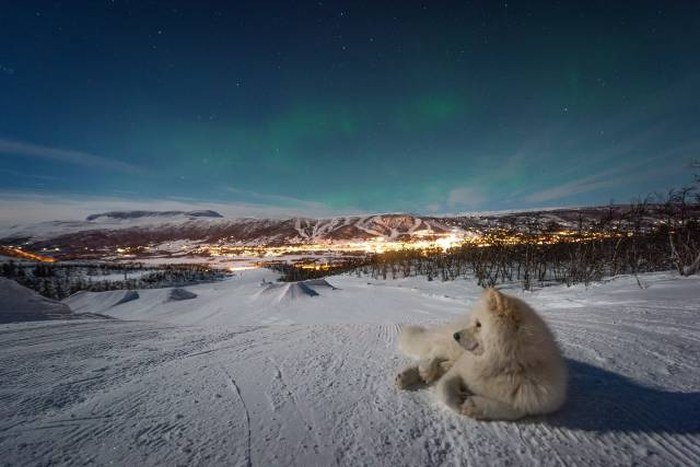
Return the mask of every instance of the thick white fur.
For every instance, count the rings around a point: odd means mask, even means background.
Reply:
[[[401,388],[408,388],[417,384],[438,381],[436,391],[440,400],[453,410],[477,419],[494,420],[513,420],[529,415],[550,413],[558,409],[565,401],[567,372],[563,359],[553,336],[542,319],[524,301],[488,288],[469,317],[447,325],[431,329],[412,326],[404,328],[399,338],[399,349],[406,354],[419,359],[419,363],[405,369],[396,376],[396,383]]]

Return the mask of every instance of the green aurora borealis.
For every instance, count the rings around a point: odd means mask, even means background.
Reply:
[[[270,206],[315,214],[400,211],[434,213],[622,202],[689,182],[688,163],[698,158],[700,147],[700,11],[697,2],[255,2],[112,2],[16,2],[0,11],[0,39],[6,46],[0,57],[0,147],[4,196],[106,197],[130,200],[177,200]]]

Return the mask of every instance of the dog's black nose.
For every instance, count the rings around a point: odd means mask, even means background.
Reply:
[[[457,332],[456,331],[453,335],[453,338],[457,341],[461,340],[460,339],[460,334]]]

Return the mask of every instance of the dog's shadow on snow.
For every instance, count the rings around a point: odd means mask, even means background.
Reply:
[[[700,434],[700,392],[671,392],[643,386],[621,375],[579,361],[567,359],[570,379],[568,401],[558,413],[546,417],[546,423],[564,428],[603,432],[615,431],[624,432],[660,432],[682,434]]]

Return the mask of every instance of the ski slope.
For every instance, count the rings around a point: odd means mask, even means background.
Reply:
[[[165,290],[139,290],[139,298],[117,305],[120,291],[79,295],[66,300],[75,312],[107,314],[119,320],[78,320],[7,324],[0,326],[0,446],[3,462],[19,465],[96,463],[145,464],[310,465],[543,464],[552,465],[595,464],[698,465],[700,461],[700,333],[700,280],[664,274],[642,275],[643,290],[628,276],[590,287],[554,287],[523,295],[550,323],[561,343],[571,374],[569,401],[558,414],[517,423],[479,422],[453,414],[437,404],[429,390],[402,392],[393,387],[394,373],[409,361],[394,350],[400,322],[436,323],[463,312],[479,295],[478,287],[463,281],[443,283],[415,279],[377,281],[342,276],[327,279],[335,288],[309,284],[319,295],[312,296],[290,289],[269,290],[265,281],[275,278],[266,272],[252,271],[230,281],[186,287],[198,297],[174,302]]]

